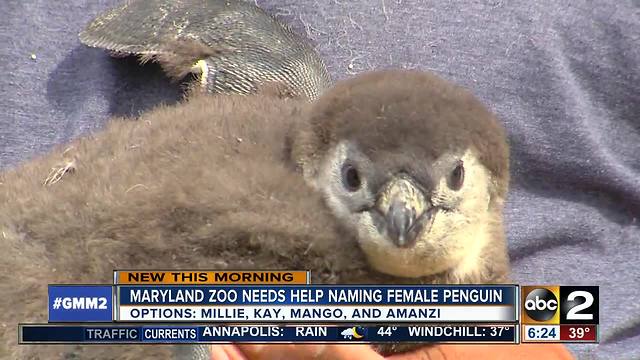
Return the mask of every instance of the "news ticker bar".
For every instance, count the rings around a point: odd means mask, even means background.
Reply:
[[[599,342],[599,325],[522,325],[522,342],[534,342],[538,343],[555,342],[561,342],[565,343],[569,342],[582,343],[595,343]]]
[[[507,285],[466,286],[460,285],[391,286],[363,285],[359,286],[327,285],[283,286],[220,286],[192,285],[188,286],[148,285],[89,286],[51,285],[49,289],[49,322],[100,322],[123,321],[146,322],[246,322],[250,323],[297,322],[421,322],[518,322],[518,285]]]
[[[255,343],[277,343],[281,342],[310,343],[318,342],[347,343],[421,342],[428,343],[494,343],[515,344],[519,342],[519,333],[517,324],[498,324],[422,325],[418,326],[394,325],[339,326],[335,325],[176,325],[135,326],[106,324],[102,325],[63,325],[41,324],[20,324],[19,329],[19,344],[63,343],[88,344],[193,343],[223,343],[232,342]]]

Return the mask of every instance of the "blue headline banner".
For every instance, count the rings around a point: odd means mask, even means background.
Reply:
[[[513,324],[493,325],[441,325],[407,326],[344,326],[298,325],[277,326],[273,325],[219,325],[215,326],[195,325],[187,326],[173,325],[151,326],[109,325],[82,326],[74,325],[54,325],[22,324],[19,330],[20,344],[39,343],[108,343],[114,344],[123,343],[207,343],[240,342],[266,343],[275,342],[340,342],[353,343],[362,342],[366,343],[395,342],[474,342],[517,343],[517,326]]]
[[[110,285],[106,286],[100,285],[48,285],[48,298],[49,322],[109,322],[113,320],[113,287]]]
[[[283,286],[202,286],[195,285],[181,286],[167,286],[137,285],[135,286],[118,286],[118,299],[120,305],[273,305],[313,304],[318,305],[389,305],[393,304],[414,305],[516,305],[517,285],[483,286],[444,285],[404,286],[389,286],[369,285],[351,286],[333,285]]]

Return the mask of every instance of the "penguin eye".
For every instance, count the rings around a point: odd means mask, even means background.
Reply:
[[[348,191],[353,192],[357,191],[360,187],[362,182],[360,175],[357,169],[353,165],[349,164],[344,164],[341,171],[342,175],[342,181],[344,186]]]
[[[461,188],[464,182],[464,166],[462,161],[461,160],[451,173],[450,178],[450,185],[449,183],[450,188],[457,191]]]

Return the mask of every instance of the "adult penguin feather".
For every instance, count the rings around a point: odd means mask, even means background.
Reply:
[[[330,86],[331,80],[324,63],[307,38],[299,35],[288,26],[255,5],[253,1],[229,0],[128,0],[121,5],[106,11],[94,18],[79,35],[80,41],[87,46],[105,49],[116,55],[132,55],[140,57],[142,62],[153,61],[158,62],[169,77],[178,81],[191,72],[199,77],[195,88],[214,93],[232,93],[247,94],[256,92],[266,82],[281,82],[292,95],[313,99]]]

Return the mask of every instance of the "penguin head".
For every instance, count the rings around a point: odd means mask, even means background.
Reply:
[[[491,241],[492,232],[501,227],[502,208],[509,182],[509,154],[504,130],[494,116],[469,92],[432,74],[415,71],[389,70],[369,73],[341,82],[310,106],[306,125],[294,142],[293,153],[302,169],[306,181],[323,195],[327,205],[340,224],[354,235],[372,267],[383,273],[403,277],[423,277],[454,269],[461,277],[474,270],[483,247]]]

